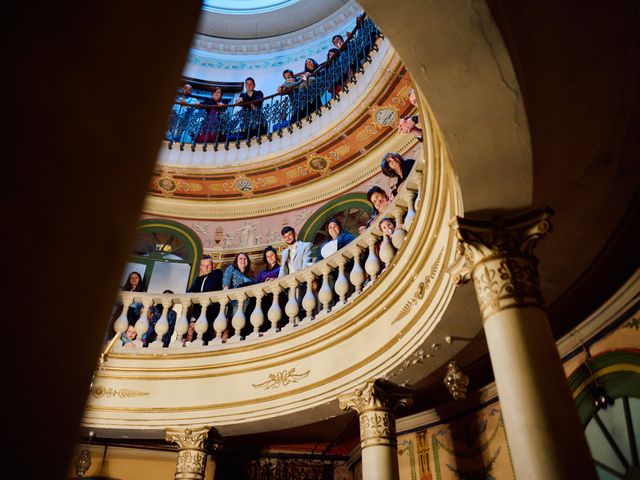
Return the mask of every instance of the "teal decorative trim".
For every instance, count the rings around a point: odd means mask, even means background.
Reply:
[[[640,398],[640,354],[635,351],[614,351],[599,355],[589,360],[589,366],[583,363],[568,379],[570,388],[573,393],[581,422],[584,426],[590,421],[597,409],[594,404],[590,389],[596,382],[605,389],[608,395],[613,399],[625,397],[633,397]]]

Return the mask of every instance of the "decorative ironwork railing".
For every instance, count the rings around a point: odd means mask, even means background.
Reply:
[[[254,101],[232,105],[185,105],[178,102],[174,105],[166,134],[169,150],[178,145],[181,151],[188,145],[194,152],[199,143],[204,152],[211,146],[215,152],[222,146],[227,151],[232,144],[238,149],[243,141],[248,147],[254,142],[261,144],[264,136],[270,142],[275,134],[282,137],[285,130],[292,133],[294,126],[301,129],[304,122],[311,123],[314,115],[321,116],[323,109],[330,109],[333,101],[340,101],[341,92],[349,92],[349,85],[357,82],[357,73],[364,72],[364,65],[371,61],[370,52],[378,49],[376,42],[381,35],[376,25],[364,14],[358,19],[355,29],[350,34],[335,56],[320,65],[318,69],[307,77],[296,76],[297,81],[278,93]]]

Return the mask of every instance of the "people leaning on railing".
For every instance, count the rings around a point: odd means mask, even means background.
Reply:
[[[194,151],[197,144],[202,144],[204,151],[210,143],[216,151],[221,142],[227,150],[232,140],[239,149],[241,140],[250,146],[253,138],[261,144],[261,136],[265,134],[270,141],[274,132],[281,136],[283,129],[293,131],[292,124],[301,129],[303,120],[311,123],[313,115],[320,115],[324,107],[330,108],[331,101],[339,98],[340,93],[348,91],[347,82],[355,82],[354,72],[363,72],[363,65],[370,60],[369,52],[374,48],[379,32],[374,23],[366,16],[358,16],[355,30],[347,35],[346,41],[340,34],[332,38],[333,48],[329,50],[326,62],[320,65],[312,58],[306,59],[303,72],[296,76],[290,68],[284,71],[285,82],[278,87],[278,93],[265,97],[262,91],[255,89],[255,80],[249,76],[245,81],[245,90],[233,105],[227,105],[222,101],[223,91],[216,87],[211,98],[200,102],[192,96],[192,86],[187,83],[182,88],[181,94],[175,99],[166,136],[169,149],[178,142],[181,150],[188,143]]]
[[[381,162],[381,172],[386,176],[390,178],[390,199],[393,199],[397,194],[398,188],[406,179],[411,171],[415,163],[414,159],[407,159],[395,152],[390,152],[385,154]]]

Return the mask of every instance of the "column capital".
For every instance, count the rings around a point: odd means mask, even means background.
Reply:
[[[188,427],[169,427],[165,429],[165,437],[166,441],[173,442],[178,445],[178,454],[175,473],[175,480],[203,480],[206,468],[207,458],[208,452],[219,448],[220,444],[219,437],[214,429],[208,425],[194,428]]]
[[[193,428],[187,427],[169,427],[165,429],[165,440],[169,442],[176,443],[180,449],[196,449],[205,451],[207,446],[206,442],[212,427],[207,426]]]
[[[458,240],[456,261],[448,268],[454,284],[461,285],[473,279],[479,304],[484,320],[506,308],[529,306],[544,307],[544,303],[540,292],[537,268],[537,260],[533,253],[537,240],[547,235],[551,230],[550,218],[553,213],[550,208],[546,207],[508,218],[494,217],[490,220],[474,220],[457,217],[449,224],[455,230]]]
[[[338,397],[341,410],[355,409],[359,415],[361,445],[363,449],[369,447],[396,447],[395,418],[393,412],[396,407],[411,405],[413,392],[408,388],[400,387],[385,380],[370,380],[362,387],[356,389],[354,393],[343,394]]]
[[[342,394],[338,396],[339,405],[342,410],[354,409],[360,414],[370,411],[392,411],[401,406],[411,406],[413,391],[407,388],[398,386],[388,381],[380,379],[372,379],[367,381],[365,385],[356,389],[353,393]]]

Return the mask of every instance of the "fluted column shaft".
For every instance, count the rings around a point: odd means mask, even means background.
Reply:
[[[596,479],[596,472],[567,382],[551,330],[540,290],[536,259],[533,252],[536,241],[551,231],[550,210],[543,209],[508,219],[495,219],[489,222],[473,221],[459,218],[451,223],[459,238],[457,263],[450,269],[454,283],[460,284],[473,280],[483,319],[483,324],[495,377],[516,477],[520,480],[530,479],[563,480],[569,478]]]
[[[208,453],[208,449],[218,449],[219,443],[208,441],[212,428],[207,426],[194,429],[186,428],[166,428],[166,441],[177,443],[178,447],[178,454],[175,475],[175,480],[203,480],[205,473]],[[215,472],[215,461],[214,463],[214,474]]]
[[[341,410],[355,409],[359,416],[361,445],[362,453],[362,466],[363,480],[399,480],[399,475],[397,457],[397,445],[394,409],[400,406],[408,405],[412,402],[410,390],[382,380],[370,380],[361,388],[356,389],[354,393],[343,394],[338,397]]]

